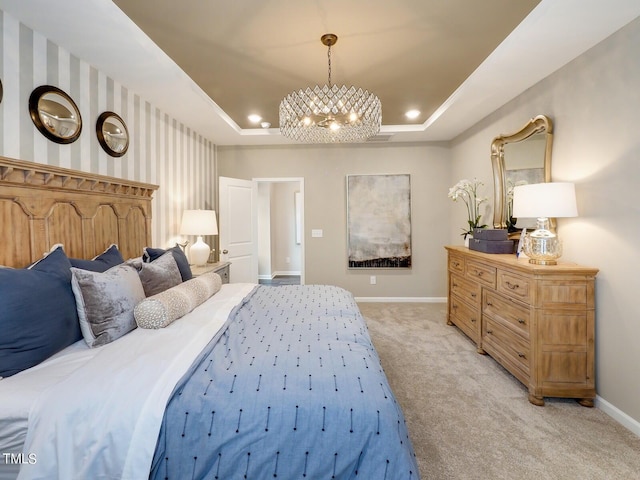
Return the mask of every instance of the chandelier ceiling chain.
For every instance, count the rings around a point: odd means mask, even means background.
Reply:
[[[326,34],[321,37],[322,44],[328,47],[327,53],[328,69],[328,84],[321,87],[308,88],[292,92],[283,99],[280,105],[280,130],[283,135],[295,140],[308,143],[331,143],[363,141],[379,132],[381,124],[381,102],[374,94],[360,88],[332,85],[332,47],[337,41],[338,37],[334,34]]]
[[[332,71],[331,64],[331,44],[329,44],[328,47],[327,58],[328,56],[328,85],[330,89],[332,85],[331,75]]]

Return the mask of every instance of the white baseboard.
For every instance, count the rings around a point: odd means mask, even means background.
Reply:
[[[447,297],[355,297],[356,302],[374,302],[397,303],[447,303]]]
[[[273,271],[272,278],[273,278],[277,276],[300,276],[302,272],[298,271],[275,271],[274,273]]]
[[[601,410],[637,436],[640,437],[640,422],[639,422],[620,410],[616,407],[599,396],[596,396],[595,403],[596,407]]]
[[[266,274],[258,275],[258,279],[261,280],[271,280],[275,278],[277,276],[285,275],[290,276],[294,275],[295,276],[300,276],[302,272],[298,271],[276,271],[271,274]]]

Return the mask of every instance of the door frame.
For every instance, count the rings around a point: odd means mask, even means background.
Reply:
[[[300,273],[300,284],[305,285],[305,224],[304,219],[305,215],[305,211],[304,207],[305,203],[304,182],[304,177],[258,177],[252,179],[257,189],[259,183],[274,183],[293,182],[297,182],[300,188],[300,225],[301,237],[300,252],[301,256],[300,261],[301,266]]]

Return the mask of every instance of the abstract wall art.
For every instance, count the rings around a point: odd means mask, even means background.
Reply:
[[[347,244],[348,268],[411,268],[411,191],[409,174],[386,174],[384,175],[347,175]]]

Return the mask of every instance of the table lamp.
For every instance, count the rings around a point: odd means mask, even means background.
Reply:
[[[189,251],[189,258],[192,264],[198,266],[206,265],[211,252],[210,248],[203,240],[202,236],[207,235],[217,235],[218,231],[216,218],[216,214],[214,210],[185,210],[183,213],[180,231],[181,235],[193,235],[197,236],[197,241],[191,247]]]
[[[557,265],[557,260],[562,254],[562,244],[556,233],[551,230],[549,218],[572,217],[577,217],[577,210],[575,194],[575,188],[574,183],[550,182],[548,183],[529,184],[514,187],[513,194],[513,216],[517,218],[537,218],[536,230],[525,236],[523,240],[523,251],[529,258],[530,263],[542,265]]]

